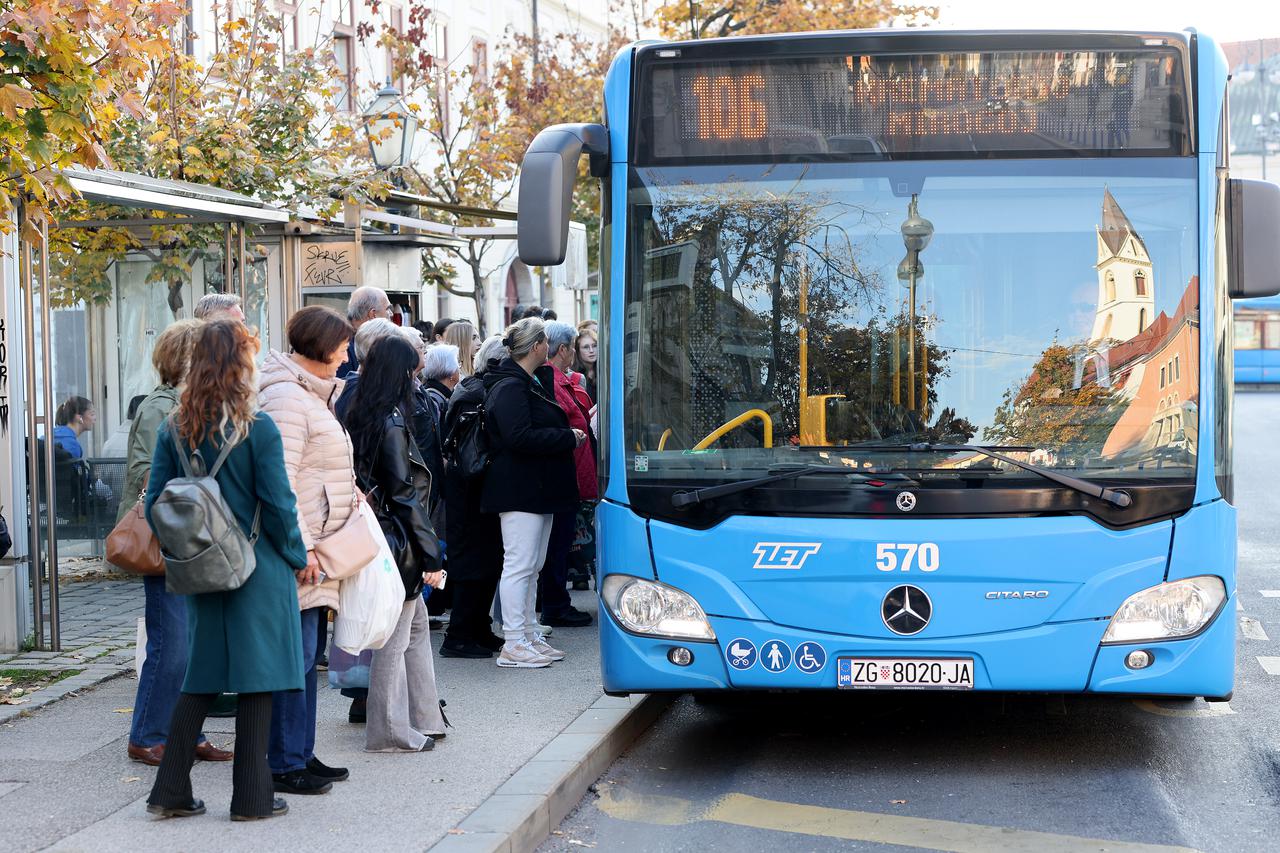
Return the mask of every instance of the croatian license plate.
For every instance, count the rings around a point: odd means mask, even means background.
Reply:
[[[899,658],[855,658],[843,657],[837,659],[837,686],[841,688],[867,689],[886,688],[973,689],[973,658],[932,659],[922,658],[903,659]]]

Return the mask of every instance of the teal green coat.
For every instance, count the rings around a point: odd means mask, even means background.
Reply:
[[[246,534],[251,530],[255,509],[261,501],[261,533],[255,547],[256,569],[239,589],[229,592],[188,596],[189,660],[182,692],[187,693],[253,693],[298,690],[304,687],[301,633],[294,571],[306,568],[307,555],[298,526],[295,497],[286,474],[281,435],[271,418],[259,412],[248,437],[231,451],[216,478],[224,497]],[[149,522],[153,503],[169,480],[184,475],[168,423],[160,428],[146,492],[146,511]],[[207,440],[198,448],[207,465],[213,466],[219,446]]]

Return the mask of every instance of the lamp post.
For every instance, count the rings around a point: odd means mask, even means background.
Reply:
[[[908,216],[900,228],[907,254],[899,265],[897,275],[899,280],[908,282],[908,303],[909,309],[908,332],[908,370],[910,381],[908,388],[908,409],[916,410],[915,331],[916,283],[925,271],[918,255],[928,246],[934,231],[934,226],[930,221],[921,217],[918,212],[918,194],[913,194],[909,205]],[[927,395],[927,391],[922,390],[922,394]]]
[[[409,112],[402,99],[400,91],[388,81],[362,113],[363,124],[369,140],[371,158],[378,169],[387,170],[402,167],[411,161],[414,141],[419,122]]]

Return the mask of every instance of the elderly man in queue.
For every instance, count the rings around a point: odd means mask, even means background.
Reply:
[[[380,318],[386,319],[390,317],[391,303],[385,291],[373,286],[361,286],[353,291],[348,302],[347,319],[357,332],[368,321]],[[339,370],[337,376],[345,380],[349,374],[359,369],[360,360],[356,347],[356,338],[353,337],[348,347],[347,360]]]
[[[194,319],[210,322],[220,320],[236,320],[243,323],[246,319],[241,299],[238,295],[227,293],[208,293],[199,299],[194,309]]]

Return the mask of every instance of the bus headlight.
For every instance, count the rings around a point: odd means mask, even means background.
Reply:
[[[715,634],[702,609],[695,599],[683,591],[661,583],[632,576],[610,574],[604,580],[601,592],[602,598],[612,614],[623,627],[632,632],[646,635],[706,641],[715,641]]]
[[[1224,581],[1215,576],[1198,576],[1161,584],[1133,594],[1119,607],[1111,621],[1101,641],[1106,644],[1175,639],[1197,633],[1214,618],[1226,600]]]

